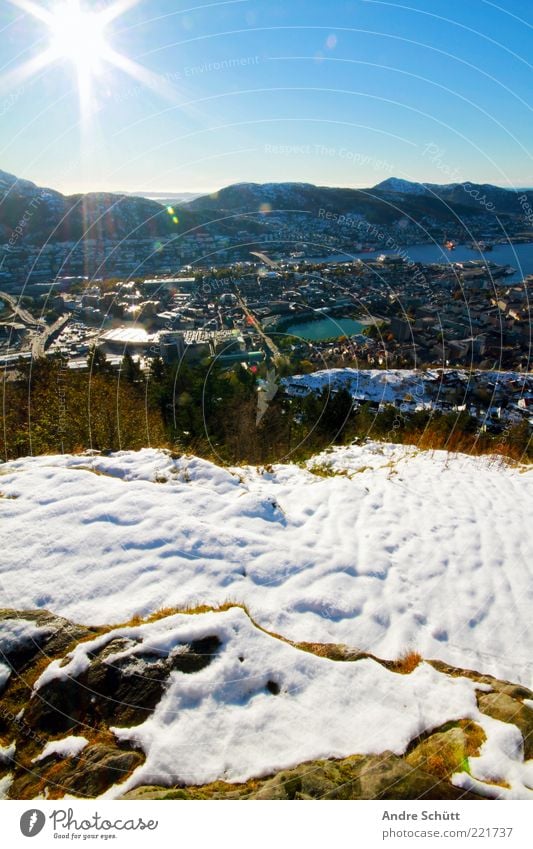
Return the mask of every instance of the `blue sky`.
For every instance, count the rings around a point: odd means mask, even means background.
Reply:
[[[82,119],[75,65],[67,58],[56,60],[25,80],[16,71],[27,60],[40,55],[51,39],[47,26],[24,10],[3,0],[0,15],[1,62],[0,81],[0,169],[67,192],[95,190],[160,191],[210,191],[233,182],[296,180],[326,185],[371,186],[391,176],[436,182],[467,180],[519,187],[533,185],[531,83],[532,8],[529,0],[461,0],[350,1],[270,0],[139,0],[108,26],[105,37],[113,48],[159,78],[156,90],[107,63],[93,80],[89,114]],[[95,11],[112,4],[92,2],[85,5]],[[55,0],[33,0],[48,8],[59,5]]]

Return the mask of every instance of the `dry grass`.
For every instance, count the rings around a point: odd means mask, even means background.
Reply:
[[[401,674],[409,674],[413,672],[423,660],[422,656],[417,651],[406,651],[406,652],[400,656],[397,660],[393,661],[389,664],[389,669],[394,672]]]

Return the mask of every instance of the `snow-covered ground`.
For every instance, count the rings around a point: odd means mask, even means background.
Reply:
[[[316,371],[310,374],[284,378],[282,382],[288,394],[299,396],[325,389],[335,391],[342,388],[348,390],[354,399],[384,404],[404,405],[406,410],[428,407],[438,409],[449,401],[447,391],[452,385],[460,398],[453,403],[463,404],[468,392],[476,388],[487,388],[491,394],[496,390],[513,388],[513,396],[517,402],[522,396],[530,396],[533,390],[533,379],[530,374],[517,372],[473,371],[457,369],[437,369],[424,371],[419,369],[371,369],[337,368]]]
[[[307,468],[283,464],[268,470],[220,468],[197,458],[172,459],[166,452],[148,449],[109,456],[71,456],[26,458],[1,466],[0,487],[3,521],[1,534],[0,607],[45,608],[79,622],[94,624],[125,622],[135,614],[146,615],[162,607],[243,601],[261,626],[294,640],[339,642],[392,659],[409,650],[529,685],[533,682],[533,580],[533,529],[529,520],[533,478],[529,469],[504,467],[494,459],[422,452],[403,446],[369,444],[334,449],[310,461]]]
[[[480,792],[515,798],[533,798],[533,763],[524,763],[522,737],[517,727],[480,714],[476,702],[476,689],[491,688],[462,677],[449,677],[423,662],[407,676],[390,671],[372,659],[340,663],[297,649],[257,629],[242,609],[232,608],[228,612],[170,616],[150,624],[117,629],[77,646],[67,663],[52,662],[36,684],[37,690],[56,678],[76,677],[91,663],[89,654],[120,638],[128,646],[106,656],[105,663],[116,664],[127,658],[135,665],[144,654],[168,656],[194,641],[216,635],[221,645],[208,665],[193,674],[171,673],[169,685],[152,715],[138,727],[112,729],[119,740],[136,745],[146,753],[146,760],[129,778],[104,794],[112,798],[142,784],[201,784],[220,779],[236,783],[321,757],[344,757],[351,754],[379,754],[387,750],[402,755],[411,739],[448,721],[469,718],[481,724],[488,736],[478,757],[471,757],[469,781]],[[47,746],[40,759],[55,750],[77,751],[84,738],[70,737]],[[480,784],[487,781],[506,781],[508,789]],[[463,774],[453,780],[464,781]]]

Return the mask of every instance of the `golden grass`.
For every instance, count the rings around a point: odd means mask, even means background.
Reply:
[[[413,672],[423,660],[422,656],[418,652],[410,650],[412,651],[407,651],[396,660],[391,662],[389,665],[390,670],[400,674],[409,674]]]

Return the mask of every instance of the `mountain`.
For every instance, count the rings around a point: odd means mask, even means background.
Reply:
[[[335,216],[343,215],[355,218],[361,217],[375,224],[391,224],[408,214],[416,221],[426,216],[439,221],[451,220],[452,214],[440,198],[427,194],[395,194],[392,199],[389,192],[372,189],[355,189],[351,188],[318,186],[312,184],[287,182],[283,183],[239,183],[224,188],[213,194],[201,197],[187,204],[186,208],[197,211],[222,214],[256,214],[260,212],[296,212],[318,216],[322,210]],[[464,203],[458,202],[453,204],[453,212],[463,216],[471,213],[471,208]]]
[[[297,211],[317,215],[320,209],[338,215],[358,216],[379,224],[390,224],[407,215],[416,221],[427,218],[443,223],[461,218],[496,213],[504,215],[524,216],[518,192],[486,184],[454,183],[446,185],[417,183],[395,178],[390,178],[373,187],[366,189],[318,186],[307,183],[238,183],[187,203],[187,208],[205,212],[254,213],[267,210]],[[533,193],[528,196],[529,203],[533,205]]]
[[[413,182],[398,178],[391,177],[373,187],[375,191],[393,193],[408,194],[423,195],[427,195],[431,194],[426,184]]]
[[[458,205],[469,207],[473,210],[478,209],[484,211],[515,215],[524,214],[520,199],[523,194],[529,194],[528,201],[531,205],[533,198],[533,192],[529,190],[522,190],[507,189],[489,184],[477,184],[468,182],[443,184],[411,182],[406,180],[392,177],[374,186],[372,190],[380,196],[392,198],[414,196],[428,198],[439,198],[454,208]]]
[[[19,233],[17,240],[36,241],[57,241],[76,240],[83,237],[98,239],[147,238],[172,232],[175,228],[164,206],[146,198],[107,193],[91,193],[66,196],[50,188],[43,188],[28,180],[20,180],[12,174],[0,171],[0,239],[8,241],[14,233]]]
[[[485,218],[492,214],[524,218],[525,213],[517,192],[493,186],[466,183],[442,185],[418,183],[392,178],[367,189],[320,186],[308,183],[289,182],[273,183],[238,183],[225,187],[214,193],[190,199],[183,194],[162,196],[155,199],[133,195],[101,192],[66,196],[52,189],[40,187],[33,183],[0,170],[0,241],[6,243],[15,236],[16,243],[30,242],[49,243],[81,239],[116,240],[160,237],[203,228],[217,234],[234,234],[245,227],[248,231],[260,233],[266,224],[270,226],[274,214],[283,214],[286,221],[292,215],[307,216],[310,220],[327,217],[333,228],[340,216],[364,219],[373,224],[388,226],[406,217],[415,222],[435,222],[445,226],[460,219]],[[168,213],[167,205],[175,207],[177,221]],[[529,204],[533,207],[533,193],[525,194]]]

